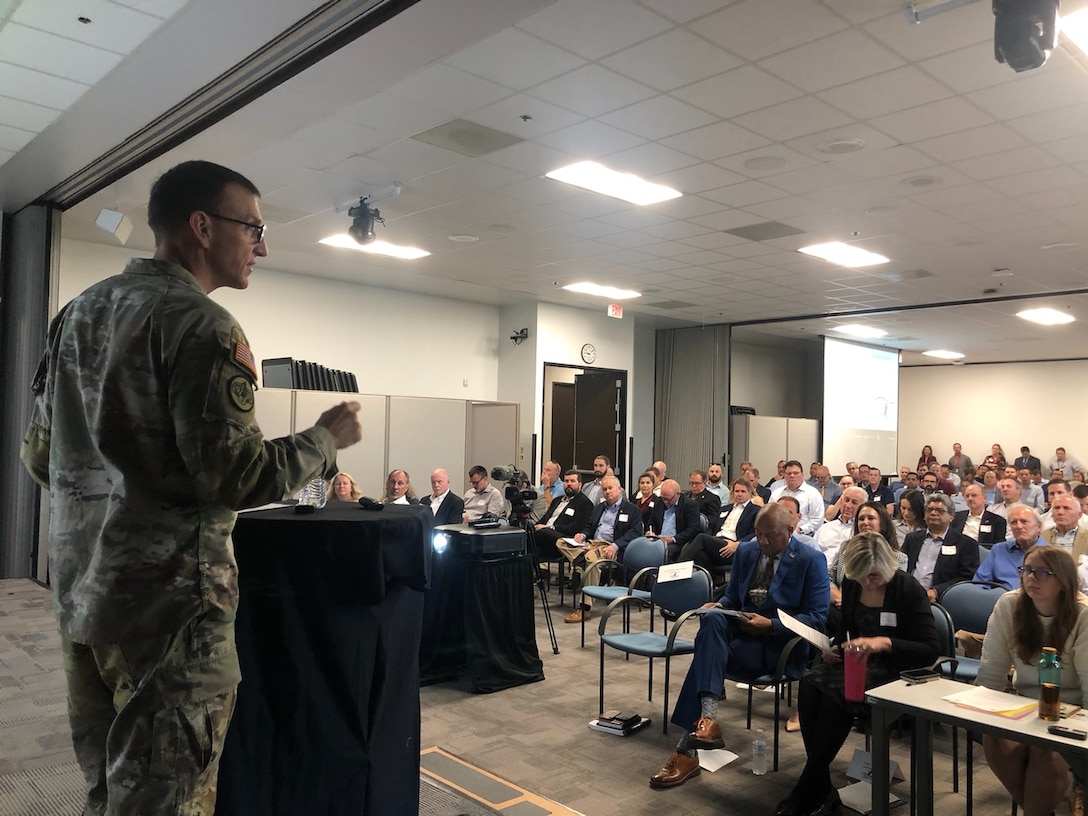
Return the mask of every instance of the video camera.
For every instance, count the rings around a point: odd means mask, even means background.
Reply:
[[[493,467],[490,473],[492,481],[505,483],[504,496],[511,504],[511,522],[515,519],[527,519],[531,513],[531,505],[538,497],[537,491],[532,488],[532,483],[526,472],[511,464],[506,467]]]

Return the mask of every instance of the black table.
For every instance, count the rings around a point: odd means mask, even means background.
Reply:
[[[534,565],[526,555],[484,555],[468,552],[471,548],[455,535],[446,550],[433,556],[431,587],[425,601],[420,661],[422,684],[465,678],[474,693],[489,693],[545,679],[536,640]],[[524,531],[505,528],[493,531],[497,535],[525,535]],[[521,550],[526,546],[522,537]]]
[[[314,515],[296,515],[292,508],[240,514],[233,535],[241,588],[236,630],[243,680],[221,763],[217,812],[221,816],[329,816],[418,812],[420,711],[418,657],[424,593],[430,568],[432,514],[424,508],[390,506],[379,512],[364,511],[356,504],[332,502]]]

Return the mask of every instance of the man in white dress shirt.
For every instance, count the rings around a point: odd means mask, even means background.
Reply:
[[[839,503],[840,511],[838,518],[821,526],[814,537],[818,547],[824,554],[830,566],[841,546],[852,537],[855,517],[858,509],[868,500],[867,492],[862,488],[854,486],[844,490]]]
[[[804,472],[803,467],[798,460],[790,460],[785,463],[783,471],[784,484],[772,492],[770,501],[774,502],[782,495],[795,497],[799,503],[802,519],[798,530],[807,535],[814,535],[824,521],[825,505],[819,493],[804,481]]]

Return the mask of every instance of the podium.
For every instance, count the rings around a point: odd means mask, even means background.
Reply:
[[[290,508],[240,514],[233,534],[241,591],[235,631],[243,679],[221,762],[217,816],[329,816],[418,812],[420,719],[418,656],[424,597],[430,564],[432,515],[426,508],[389,506],[378,512],[367,512],[354,503],[331,502],[313,515],[298,515]]]

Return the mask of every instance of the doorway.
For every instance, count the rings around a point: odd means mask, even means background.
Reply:
[[[627,371],[567,366],[545,363],[542,458],[558,461],[564,469],[573,467],[585,473],[592,472],[593,459],[603,453],[610,459],[614,471],[622,482],[626,469],[626,405]]]

